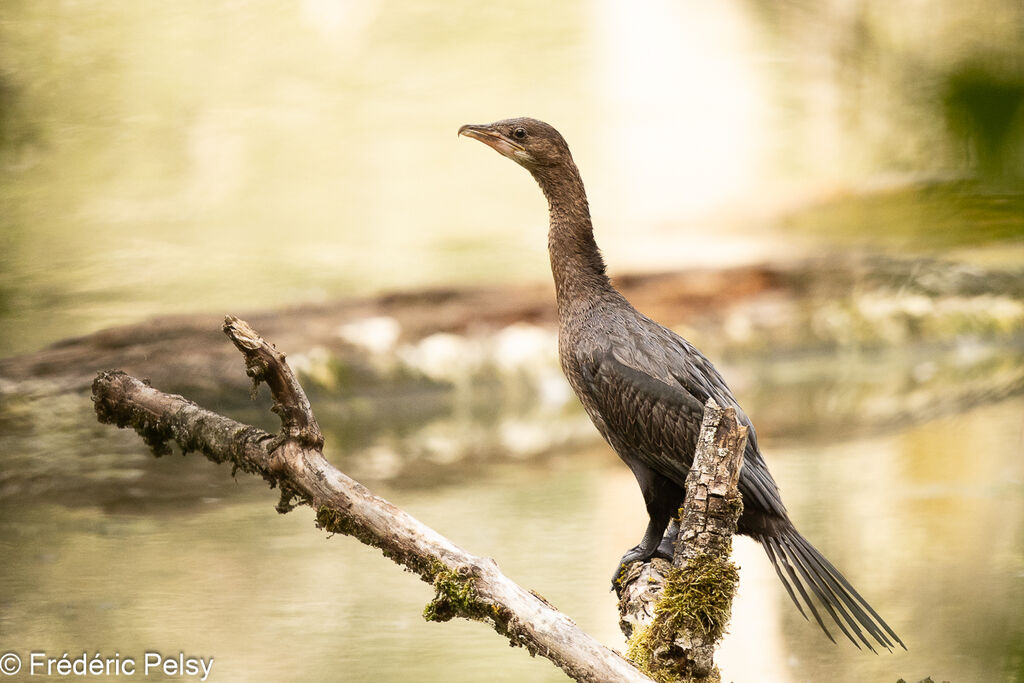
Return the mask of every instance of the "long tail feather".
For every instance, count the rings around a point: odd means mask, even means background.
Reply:
[[[905,649],[905,644],[838,570],[788,523],[754,536],[763,546],[779,578],[791,599],[806,620],[805,606],[829,639],[835,642],[810,595],[811,594],[847,638],[858,648],[863,644],[874,653],[875,649],[871,639],[890,651],[897,644]]]
[[[805,559],[800,552],[793,553],[793,547],[784,541],[789,555],[794,558],[797,567],[804,581],[809,584],[822,605],[849,640],[859,649],[860,645],[843,623],[844,619],[850,627],[869,650],[875,652],[874,648],[864,636],[857,624],[846,612],[841,601],[836,600],[836,595],[824,583],[814,569],[809,568]],[[840,619],[836,612],[842,615],[843,620]]]

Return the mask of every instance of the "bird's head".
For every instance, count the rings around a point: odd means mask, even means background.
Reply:
[[[535,175],[547,169],[572,164],[572,158],[567,144],[557,130],[545,122],[530,118],[514,118],[481,125],[466,124],[459,128],[458,134],[473,138],[486,144],[504,156],[518,163]]]

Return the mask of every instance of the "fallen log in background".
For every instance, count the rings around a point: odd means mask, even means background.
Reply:
[[[230,462],[234,469],[261,476],[282,493],[277,509],[284,513],[303,503],[315,509],[318,526],[326,531],[353,536],[434,585],[435,596],[423,613],[428,620],[445,621],[457,616],[487,622],[514,645],[525,647],[531,654],[545,656],[572,678],[582,681],[650,681],[634,665],[578,628],[575,623],[540,597],[504,577],[494,560],[472,555],[336,469],[322,456],[323,438],[309,402],[282,355],[242,321],[229,316],[222,328],[243,355],[255,390],[260,382],[267,382],[274,399],[273,411],[281,417],[282,431],[274,435],[204,409],[181,396],[162,393],[145,382],[118,371],[101,372],[92,383],[94,405],[99,421],[133,428],[158,456],[169,452],[168,442],[176,442],[183,452],[199,452],[216,463]],[[633,594],[637,606],[632,624],[668,639],[664,644],[650,638],[644,641],[652,646],[643,663],[648,670],[684,673],[688,676],[704,676],[712,670],[711,655],[717,640],[679,629],[674,621],[666,628],[650,626],[642,615],[647,607],[655,625],[667,623],[651,605],[660,592],[660,584],[625,583],[621,604],[629,605]],[[729,530],[717,522],[715,497],[729,494],[720,484],[732,475],[722,475],[711,462],[693,467],[693,505],[688,506],[680,536],[698,543],[710,537],[706,530]],[[711,403],[707,415],[714,419],[701,433],[702,448],[720,461],[727,453],[715,451],[715,438],[736,433],[720,428],[721,412]],[[723,627],[728,618],[729,601],[719,618]],[[734,463],[732,487],[734,492],[738,468]],[[724,538],[724,550],[727,561],[730,538]],[[643,572],[659,566],[645,563]]]

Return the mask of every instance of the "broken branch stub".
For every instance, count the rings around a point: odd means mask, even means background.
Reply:
[[[267,342],[245,322],[234,316],[226,316],[222,329],[245,358],[247,376],[252,377],[254,393],[261,381],[268,385],[274,399],[273,411],[280,417],[284,436],[295,439],[304,446],[321,449],[324,443],[323,436],[304,391],[286,362],[286,356]]]
[[[737,569],[730,559],[732,538],[743,507],[738,485],[748,429],[737,422],[734,408],[722,409],[710,398],[706,405],[694,460],[686,480],[684,505],[680,510],[680,526],[672,565],[663,559],[631,565],[621,582],[620,599],[620,627],[630,640],[628,656],[644,670],[659,680],[718,678],[712,657],[731,614],[731,605],[738,577]]]
[[[512,643],[548,659],[577,681],[651,681],[634,666],[581,630],[575,623],[544,600],[504,576],[493,559],[472,555],[335,468],[322,456],[323,438],[305,394],[283,356],[243,321],[229,316],[223,330],[245,357],[247,372],[256,384],[265,380],[274,396],[274,411],[282,419],[282,432],[277,437],[204,409],[182,397],[164,393],[122,372],[102,372],[93,381],[93,400],[99,421],[133,428],[158,455],[168,452],[168,442],[176,442],[183,452],[198,451],[214,462],[232,462],[233,468],[259,475],[282,490],[281,512],[292,509],[292,499],[315,509],[317,526],[329,532],[353,536],[365,544],[379,548],[386,557],[412,571],[435,587],[435,597],[424,611],[428,620],[445,621],[456,616],[486,622]]]

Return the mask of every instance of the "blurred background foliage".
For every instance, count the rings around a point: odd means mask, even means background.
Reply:
[[[0,8],[0,372],[0,648],[140,652],[149,647],[214,656],[222,679],[369,680],[560,680],[561,673],[508,648],[479,624],[426,625],[418,615],[430,592],[351,540],[318,537],[304,511],[279,520],[260,482],[238,481],[196,459],[152,459],[136,437],[95,424],[81,377],[121,361],[240,419],[275,427],[264,403],[248,404],[238,359],[215,363],[217,315],[264,310],[265,331],[304,374],[335,462],[472,551],[493,556],[512,577],[539,591],[610,646],[622,647],[605,577],[645,524],[632,476],[600,442],[558,375],[550,313],[544,201],[527,173],[454,135],[458,126],[524,114],[545,119],[565,133],[587,183],[598,237],[614,274],[635,278],[637,300],[698,343],[720,365],[763,436],[769,461],[802,531],[841,567],[908,643],[911,652],[876,658],[832,646],[798,618],[756,546],[737,542],[743,573],[733,626],[720,658],[725,677],[740,680],[1016,680],[1024,678],[1024,146],[1024,6],[1017,0],[877,0],[684,2],[277,0],[154,3],[5,0]],[[368,299],[362,307],[334,309],[335,301],[396,291],[492,286],[491,298]],[[207,317],[158,323],[156,335],[179,340],[173,350],[131,330],[60,341],[167,314]],[[306,305],[274,329],[275,310]],[[515,293],[537,283],[540,300]],[[462,305],[456,325],[441,311]]]
[[[62,337],[170,311],[247,309],[434,283],[545,279],[543,203],[528,176],[453,138],[457,125],[523,114],[549,119],[568,136],[588,183],[601,242],[618,270],[755,260],[793,251],[795,234],[773,228],[798,225],[797,236],[926,250],[1018,240],[1024,232],[1019,190],[1024,176],[1024,74],[1020,3],[732,2],[711,9],[686,3],[526,2],[492,4],[313,0],[277,2],[76,3],[8,0],[0,11],[0,152],[2,338],[7,353],[30,350]]]

